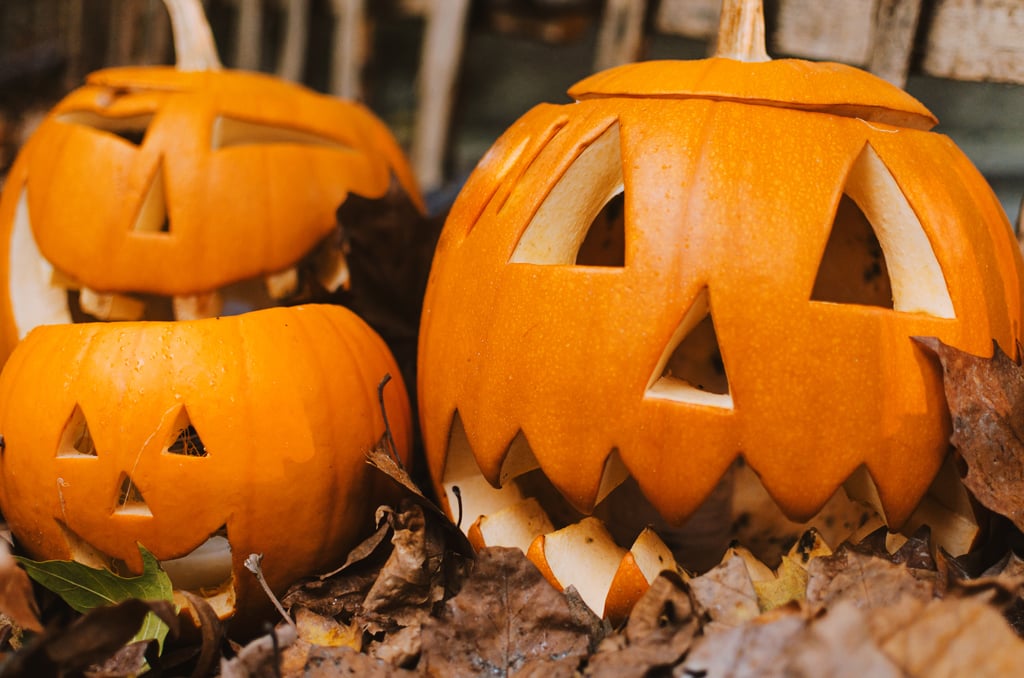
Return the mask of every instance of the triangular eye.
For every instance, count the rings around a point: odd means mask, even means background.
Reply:
[[[141,145],[154,116],[150,114],[125,117],[114,117],[102,115],[92,111],[74,111],[58,115],[56,119],[61,122],[89,127],[115,136],[135,146]]]
[[[171,227],[168,215],[163,163],[157,165],[156,171],[132,227],[133,232],[161,235],[170,235]]]
[[[526,263],[556,265],[578,265],[623,267],[625,262],[625,205],[627,201],[624,191],[619,126],[615,123],[586,147],[558,180],[535,213],[520,239],[510,259],[510,263]]]
[[[850,168],[821,261],[810,300],[879,306],[905,312],[920,312],[943,318],[955,318],[953,306],[942,270],[924,227],[892,174],[870,144],[866,144]]]
[[[818,271],[811,297],[812,301],[823,301],[877,306],[892,309],[893,303],[891,284],[883,250],[868,219],[854,201],[845,192],[841,198],[826,247]]]
[[[151,516],[153,515],[144,498],[141,491],[131,478],[127,473],[122,473],[119,480],[117,502],[113,513],[118,514]]]
[[[204,444],[189,418],[187,411],[183,406],[179,413],[171,436],[165,449],[165,453],[193,457],[206,457],[208,453]]]
[[[338,149],[346,149],[345,145],[333,139],[303,130],[264,123],[248,121],[219,115],[214,122],[211,137],[212,150],[249,145],[285,144],[311,146]]]
[[[77,403],[66,423],[57,449],[56,456],[61,457],[97,457],[97,452],[88,423],[80,407]]]
[[[701,291],[673,334],[652,375],[646,397],[728,408],[733,406],[726,369],[719,346],[710,306],[707,288]]]

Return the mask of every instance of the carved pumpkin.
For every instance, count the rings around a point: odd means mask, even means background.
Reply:
[[[348,283],[344,244],[337,234],[335,212],[350,193],[373,199],[384,195],[395,178],[418,206],[423,207],[407,162],[385,125],[362,105],[325,96],[270,76],[222,69],[196,0],[170,0],[179,67],[127,67],[99,71],[55,106],[21,151],[9,175],[0,204],[0,359],[35,325],[94,319],[160,319],[205,317],[304,299],[320,299]]]
[[[0,378],[0,507],[20,546],[35,559],[75,559],[123,571],[141,569],[138,542],[158,557],[178,588],[202,591],[222,616],[236,611],[242,627],[257,627],[270,602],[243,563],[250,553],[262,553],[265,578],[277,594],[298,578],[333,568],[373,525],[373,511],[386,497],[390,481],[367,464],[364,457],[386,431],[376,389],[386,373],[396,379],[384,389],[385,406],[399,456],[407,461],[412,440],[409,404],[396,364],[383,342],[363,321],[346,309],[326,304],[262,310],[226,318],[170,322],[89,323],[40,327],[32,331],[11,355]]]
[[[948,450],[950,426],[938,365],[911,338],[927,334],[976,354],[991,353],[993,339],[1012,354],[1022,335],[1022,260],[1004,213],[985,180],[947,137],[928,131],[937,121],[917,100],[872,75],[840,64],[766,59],[760,2],[725,2],[719,55],[705,60],[636,63],[601,72],[571,87],[572,105],[539,104],[512,126],[480,162],[449,215],[434,259],[421,324],[419,374],[421,422],[429,466],[442,501],[479,542],[482,517],[538,497],[549,518],[521,509],[517,523],[492,532],[525,548],[539,535],[591,513],[626,478],[669,526],[684,524],[741,455],[788,518],[808,520],[853,476],[873,480],[883,517],[895,529],[907,520],[933,480]],[[760,49],[735,49],[742,36],[760,36]],[[566,567],[581,570],[579,552]]]

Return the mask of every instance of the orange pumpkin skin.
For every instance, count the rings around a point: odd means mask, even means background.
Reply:
[[[336,306],[310,305],[263,310],[227,318],[172,322],[94,323],[37,327],[15,350],[0,377],[0,428],[5,444],[0,461],[0,506],[20,546],[36,559],[68,559],[75,555],[75,538],[137,570],[142,566],[136,543],[140,543],[162,560],[182,557],[226,525],[240,625],[254,626],[272,609],[254,577],[242,565],[250,553],[263,553],[262,569],[271,588],[279,594],[296,579],[338,566],[348,551],[373,525],[374,509],[388,498],[392,483],[366,463],[366,454],[384,434],[376,387],[387,372],[395,379],[385,389],[385,404],[399,457],[408,461],[412,439],[409,403],[397,367],[382,340],[353,313]],[[167,451],[184,421],[183,410],[205,448],[206,456],[187,456]],[[84,417],[96,452],[78,455],[63,433],[78,411]],[[125,507],[122,488],[127,476],[150,512]]]
[[[714,58],[695,62],[649,62],[624,66],[591,77],[569,90],[577,102],[568,106],[538,105],[509,129],[481,161],[449,215],[433,264],[421,325],[418,383],[421,420],[428,463],[440,495],[454,416],[460,417],[469,446],[485,478],[496,488],[510,442],[521,431],[547,478],[581,512],[593,509],[606,461],[614,448],[652,506],[669,522],[680,524],[699,506],[740,453],[790,519],[807,520],[862,465],[870,471],[889,525],[901,525],[926,491],[947,450],[950,428],[938,367],[910,338],[930,335],[975,354],[991,354],[993,339],[1012,354],[1022,329],[1022,260],[1004,213],[981,175],[947,137],[927,131],[935,120],[919,102],[884,82],[847,66],[791,61],[750,63]],[[855,168],[879,169],[921,225],[949,294],[943,307],[909,275],[908,290],[894,291],[893,308],[810,300],[837,206]],[[688,311],[703,294],[708,301],[729,386],[729,406],[680,402],[651,391],[659,364]],[[624,266],[576,266],[574,246],[550,249],[539,228],[579,230],[600,210],[618,171],[624,188]],[[586,151],[602,144],[613,163],[604,166]],[[908,253],[891,246],[884,254],[891,265]],[[570,191],[557,188],[580,165]]]
[[[336,227],[335,211],[350,192],[369,198],[382,197],[394,177],[419,207],[423,205],[409,165],[386,126],[362,105],[325,96],[269,76],[238,71],[180,71],[169,66],[108,69],[91,74],[85,84],[57,104],[19,154],[0,200],[0,277],[4,290],[0,297],[4,354],[34,325],[13,315],[8,285],[24,284],[24,276],[47,276],[47,272],[13,270],[10,240],[30,238],[47,264],[81,285],[100,292],[193,295],[291,267]],[[145,132],[141,140],[122,137]],[[45,288],[48,278],[35,283]],[[143,211],[149,199],[152,212]]]

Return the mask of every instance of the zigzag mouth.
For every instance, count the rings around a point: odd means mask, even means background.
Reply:
[[[663,568],[702,572],[718,564],[731,546],[742,545],[771,568],[775,566],[805,531],[813,527],[832,548],[847,540],[857,541],[886,524],[874,482],[864,466],[858,468],[810,521],[791,521],[774,501],[755,472],[741,456],[726,470],[709,496],[682,524],[671,524],[659,514],[613,450],[606,463],[599,491],[591,510],[580,510],[545,476],[522,432],[514,438],[503,458],[498,487],[492,486],[479,466],[456,413],[441,485],[451,514],[476,548],[499,545],[521,548],[556,587],[575,586],[595,613],[614,619],[623,615],[623,590],[632,587],[634,599]],[[889,538],[895,547],[923,524],[931,527],[933,542],[954,554],[967,553],[979,532],[973,508],[950,456],[929,491],[902,530]]]

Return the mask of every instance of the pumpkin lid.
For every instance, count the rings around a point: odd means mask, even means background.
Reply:
[[[783,59],[759,62],[741,61],[730,58],[712,57],[697,61],[668,60],[633,63],[609,69],[586,78],[569,89],[569,95],[577,100],[616,97],[701,98],[798,109],[839,115],[908,128],[929,130],[939,121],[926,107],[909,94],[876,76],[851,66],[830,62],[812,62],[796,59]]]

